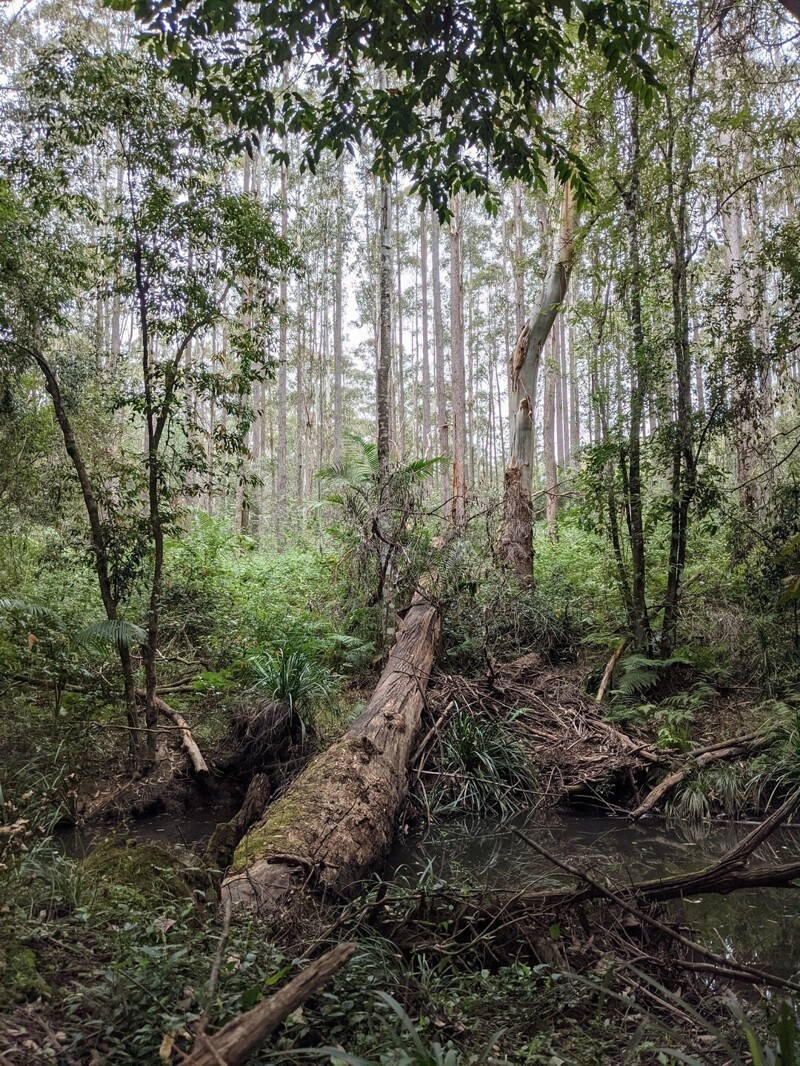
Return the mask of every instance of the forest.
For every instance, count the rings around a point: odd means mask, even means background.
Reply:
[[[0,5],[0,1066],[327,1064],[331,1066],[800,1066],[800,382],[800,10],[794,0],[1,0]]]

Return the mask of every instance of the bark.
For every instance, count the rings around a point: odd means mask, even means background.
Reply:
[[[499,546],[501,559],[524,581],[532,581],[533,574],[531,487],[534,444],[533,415],[541,354],[558,312],[565,298],[572,268],[576,213],[569,183],[564,188],[559,232],[555,242],[552,261],[532,313],[519,335],[511,357],[509,376],[511,385],[510,406],[510,455],[505,477],[503,526]]]
[[[449,458],[449,432],[445,380],[445,369],[440,268],[440,228],[438,214],[432,208],[431,249],[431,267],[433,294],[434,340],[437,418],[438,426],[438,445],[439,457]],[[443,502],[448,499],[448,473],[442,463],[441,476],[441,493]]]
[[[452,200],[452,212],[450,228],[450,318],[453,428],[452,502],[452,521],[456,530],[463,530],[466,522],[466,389],[464,327],[464,296],[462,254],[463,248],[462,230],[463,224],[462,201],[457,193]]]
[[[439,630],[438,611],[418,593],[400,625],[397,641],[369,703],[341,740],[315,758],[240,843],[221,891],[235,905],[276,913],[291,893],[312,882],[344,893],[381,861],[392,841],[397,812],[407,788],[407,766],[415,744]]]
[[[184,1066],[237,1066],[245,1061],[274,1030],[294,1011],[325,984],[355,953],[355,944],[340,944],[310,964],[286,986],[250,1010],[238,1015],[210,1038],[200,1033],[197,1041],[200,1045],[184,1060]]]
[[[431,443],[431,386],[429,336],[428,254],[427,215],[424,209],[420,213],[420,245],[421,279],[422,367],[422,454],[428,458]]]

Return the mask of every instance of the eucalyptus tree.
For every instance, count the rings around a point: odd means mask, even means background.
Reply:
[[[542,105],[557,98],[573,65],[592,48],[603,56],[605,67],[632,91],[650,95],[655,78],[644,56],[658,35],[650,25],[649,6],[641,0],[617,0],[600,6],[581,0],[564,0],[560,5],[470,0],[455,12],[448,0],[430,0],[413,8],[386,2],[366,6],[355,0],[308,9],[302,4],[256,6],[231,0],[202,0],[189,6],[179,0],[113,0],[117,6],[134,7],[159,52],[168,56],[175,77],[211,102],[212,108],[246,138],[257,140],[280,161],[287,158],[281,138],[288,132],[302,140],[305,166],[315,169],[324,153],[375,144],[372,169],[386,183],[398,168],[410,176],[412,188],[444,218],[449,204],[463,192],[481,195],[490,211],[498,208],[498,194],[489,170],[500,179],[543,185],[548,168],[570,188],[570,203],[587,197],[591,186],[586,168],[547,120]],[[464,392],[458,264],[451,273],[456,313],[453,356],[454,521],[459,528],[465,516],[464,459],[465,455]],[[523,577],[532,569],[529,461],[523,461],[520,502],[505,527],[506,556],[522,559]],[[432,234],[435,338],[438,342],[438,228]],[[382,449],[386,381],[380,376],[377,393],[379,454]],[[518,403],[515,430],[520,443],[530,438],[522,424],[530,413]],[[285,88],[285,65],[306,62],[306,71]],[[437,362],[437,401],[441,445],[446,434]],[[459,248],[456,211],[455,258]]]
[[[252,381],[271,371],[264,344],[273,317],[273,281],[287,257],[270,219],[253,198],[231,187],[216,127],[204,107],[191,103],[167,80],[158,61],[138,53],[88,51],[72,40],[48,46],[16,82],[3,113],[0,231],[0,354],[8,374],[17,375],[38,368],[80,488],[88,522],[87,556],[93,564],[106,617],[116,624],[134,757],[140,763],[154,760],[158,709],[157,679],[166,537],[179,527],[183,503],[208,473],[206,452],[193,446],[191,397],[213,398],[228,419],[211,430],[216,449],[237,464],[253,414]],[[74,414],[82,402],[80,382],[93,381],[83,400],[106,408],[119,426],[111,456],[105,456],[77,431]],[[98,294],[123,305],[129,330],[119,356],[104,348],[104,336],[94,328]],[[136,678],[127,617],[144,596],[143,664],[146,735],[140,745]],[[187,355],[213,328],[225,324],[231,353],[226,368],[210,367]],[[122,174],[116,195],[100,201],[96,195],[98,170],[110,163]]]

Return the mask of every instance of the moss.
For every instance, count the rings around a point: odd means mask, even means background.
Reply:
[[[261,856],[290,854],[304,856],[310,849],[305,833],[313,840],[321,819],[326,796],[330,796],[335,786],[347,793],[359,779],[359,768],[369,761],[371,754],[360,740],[346,737],[316,758],[293,783],[285,794],[271,804],[264,819],[253,827],[240,842],[234,853],[230,873],[241,873],[255,859]]]
[[[223,870],[230,865],[236,846],[238,835],[235,820],[217,824],[212,834],[205,849],[206,861],[214,868]]]
[[[84,873],[96,884],[98,897],[129,896],[146,905],[157,904],[165,900],[193,896],[196,890],[205,888],[205,878],[200,872],[183,866],[172,852],[160,845],[130,841],[120,841],[112,838],[103,842],[93,849],[84,861]]]
[[[21,944],[13,938],[0,944],[0,1002],[25,1002],[43,995],[50,995],[50,988],[41,976],[38,970],[36,957],[32,949]]]

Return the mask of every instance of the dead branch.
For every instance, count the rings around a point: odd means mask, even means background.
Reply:
[[[154,703],[158,711],[171,720],[180,731],[182,744],[191,764],[195,774],[201,775],[209,773],[209,768],[192,734],[187,722],[182,715],[156,695]],[[137,690],[137,697],[143,698],[145,694],[142,690]]]
[[[558,858],[517,829],[513,832],[526,844],[560,869],[588,885],[597,895],[618,906],[641,922],[650,926],[706,960],[709,973],[723,973],[728,977],[785,988],[796,993],[800,991],[800,985],[746,964],[732,962],[684,936],[652,915],[633,904],[630,900],[631,889],[626,889],[624,895],[607,888],[589,874]]]
[[[595,700],[598,703],[602,702],[613,677],[614,671],[629,642],[629,638],[625,638],[614,652],[609,660],[604,672]]]
[[[767,746],[769,739],[766,735],[756,735],[729,743],[727,746],[717,744],[706,750],[698,749],[698,753],[689,753],[683,766],[669,774],[651,790],[640,804],[630,814],[631,819],[638,820],[654,808],[691,772],[700,770],[711,763],[732,758],[738,758]]]
[[[218,1066],[220,1060],[228,1066],[239,1066],[286,1018],[329,980],[352,956],[356,949],[356,944],[347,943],[338,945],[310,964],[285,987],[250,1010],[236,1017],[211,1037],[207,1037],[184,1061],[184,1066]]]

